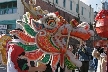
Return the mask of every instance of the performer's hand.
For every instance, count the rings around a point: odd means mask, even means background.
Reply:
[[[29,0],[29,4],[34,5],[36,5],[36,0]]]
[[[40,65],[37,67],[29,67],[29,68],[28,72],[33,72],[38,71],[42,72],[40,71],[45,71],[47,66],[43,64],[41,65]]]
[[[45,64],[42,64],[38,66],[38,71],[45,71],[47,67]]]

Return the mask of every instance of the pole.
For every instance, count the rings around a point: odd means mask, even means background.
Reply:
[[[80,12],[79,7],[80,5],[79,4],[80,0],[78,0],[78,21],[80,24]]]
[[[102,5],[102,9],[105,10],[105,3],[103,1]]]
[[[90,21],[90,25],[91,23],[91,4],[90,7],[90,17],[89,15]]]

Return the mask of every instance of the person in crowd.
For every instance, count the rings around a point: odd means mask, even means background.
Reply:
[[[60,60],[58,64],[57,63],[57,68],[55,72],[65,72],[64,68],[60,67]]]
[[[80,68],[80,72],[88,72],[89,68],[89,62],[90,58],[89,60],[90,52],[87,46],[86,47],[86,43],[84,43],[79,47],[78,52],[79,56],[79,60],[82,62],[82,66]]]
[[[90,66],[91,69],[92,65],[95,71],[96,72],[98,63],[98,59],[95,57],[93,57],[93,61],[91,65]],[[94,49],[96,49],[95,47]]]
[[[98,59],[98,63],[97,70],[96,72],[108,72],[106,70],[107,60],[107,56],[106,51],[107,53],[107,47],[99,47],[95,49],[94,49],[92,53],[93,57],[96,57]]]
[[[8,57],[7,61],[8,59],[7,64],[7,72],[30,72],[41,71],[45,71],[46,67],[46,65],[43,65],[43,64],[38,67],[31,67],[29,63],[27,58],[25,57],[25,53],[24,49],[16,44],[17,42],[21,42],[20,38],[19,40],[18,37],[14,36],[11,38],[13,38],[11,42],[10,41],[8,47],[7,45],[8,52],[7,50],[8,55],[7,53],[8,56],[7,59]],[[17,30],[24,31],[22,30],[19,28],[14,30]]]

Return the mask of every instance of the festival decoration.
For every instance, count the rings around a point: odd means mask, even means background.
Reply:
[[[23,0],[21,0],[24,7],[29,11],[25,14],[23,15],[23,19],[21,20],[17,20],[17,24],[18,22],[23,28],[25,32],[20,31],[16,30],[14,30],[10,31],[10,34],[15,35],[22,40],[24,43],[19,43],[16,44],[20,46],[26,51],[26,55],[30,60],[39,61],[46,64],[50,61],[51,61],[51,65],[53,72],[55,71],[56,67],[56,66],[60,59],[60,65],[63,69],[64,65],[64,62],[68,69],[75,69],[77,65],[77,67],[81,67],[82,63],[77,59],[70,56],[73,56],[72,52],[66,53],[68,49],[68,41],[70,37],[74,38],[81,42],[87,40],[93,35],[93,31],[89,29],[89,24],[85,22],[84,22],[80,24],[76,24],[75,21],[73,21],[73,25],[68,23],[62,16],[60,16],[58,12],[54,12],[50,13],[46,10],[42,10],[40,6],[35,7],[35,8],[33,7],[31,1],[30,4],[28,4]],[[68,37],[67,43],[64,39],[66,37]],[[25,45],[27,44],[23,44],[26,43],[29,43],[29,45]],[[75,23],[75,27],[74,25],[73,27],[74,24]]]
[[[101,10],[97,15],[95,18],[96,22],[97,20],[96,24],[96,28],[95,28],[98,35],[105,38],[108,38],[108,10]]]
[[[78,23],[75,19],[73,19],[70,21],[70,25],[71,23],[73,27],[77,27]]]
[[[6,35],[2,35],[4,34],[0,35],[0,50],[2,57],[2,61],[5,66],[7,63],[7,54],[6,54],[8,42],[11,41],[11,37]]]

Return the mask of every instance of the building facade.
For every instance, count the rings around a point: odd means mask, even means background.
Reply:
[[[8,34],[10,30],[15,29],[17,27],[18,27],[20,26],[16,24],[16,20],[19,19],[20,19],[20,17],[24,14],[24,10],[23,5],[22,5],[20,0],[0,0],[0,33],[7,34]]]
[[[93,23],[94,19],[94,11],[92,7],[90,6],[92,5],[89,6],[82,2],[83,1],[77,0],[42,0],[46,2],[50,2],[50,4],[54,4],[56,8],[68,13],[69,14],[72,16],[73,16],[77,18],[82,22],[84,21],[89,23]]]
[[[79,22],[83,22],[84,21],[90,23],[88,24],[93,23],[94,17],[93,7],[92,9],[91,6],[89,6],[85,4],[79,0],[36,0],[36,6],[40,6],[43,8],[41,9],[48,10],[50,12],[52,12],[59,11],[60,15],[64,17],[68,22],[72,19],[75,19],[79,21]],[[23,14],[26,12],[26,11],[23,6],[21,2],[21,0],[0,0],[0,33],[7,33],[11,30],[15,28],[17,28],[21,27],[20,25],[16,24],[16,20],[19,19],[21,19]],[[24,0],[28,3],[30,1],[28,0]]]
[[[105,2],[101,2],[101,3],[97,5],[97,10],[98,12],[103,9],[108,10],[108,2],[106,0]]]
[[[106,0],[104,3],[104,9],[107,10],[108,10],[108,2]]]

